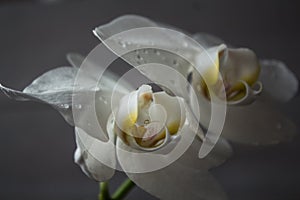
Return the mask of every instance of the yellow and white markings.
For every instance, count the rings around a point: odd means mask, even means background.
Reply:
[[[164,92],[153,93],[149,85],[143,85],[136,91],[132,92],[121,99],[118,110],[115,117],[115,131],[120,138],[128,145],[140,150],[151,151],[156,150],[164,146],[174,139],[180,136],[177,134],[185,120],[185,114],[183,111],[183,99],[170,96]]]

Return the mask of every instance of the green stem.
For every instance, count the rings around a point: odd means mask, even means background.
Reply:
[[[128,179],[124,181],[120,187],[116,190],[112,196],[112,200],[120,200],[124,198],[130,191],[135,185],[134,182],[133,182],[129,179]]]
[[[111,200],[109,192],[109,189],[108,182],[101,182],[100,185],[100,192],[98,198],[100,200]]]

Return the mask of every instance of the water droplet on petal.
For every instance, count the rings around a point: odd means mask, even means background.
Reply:
[[[148,50],[146,49],[145,48],[143,52],[146,54],[148,54]]]
[[[82,107],[82,105],[80,104],[78,104],[76,105],[75,106],[76,109],[81,109]]]
[[[67,109],[70,107],[68,104],[61,104],[61,107]]]
[[[107,104],[107,100],[102,96],[100,96],[99,99],[101,101],[105,104]]]
[[[124,42],[120,41],[119,40],[119,45],[123,47],[124,48],[126,48],[126,44]]]
[[[160,56],[160,51],[159,51],[155,49],[154,48],[154,53],[158,56]]]
[[[185,48],[188,47],[188,43],[187,42],[183,42],[183,45]]]

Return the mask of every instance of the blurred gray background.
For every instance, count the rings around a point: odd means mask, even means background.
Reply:
[[[248,47],[256,51],[259,57],[281,59],[300,77],[299,59],[300,52],[299,7],[295,3],[287,1],[261,1],[257,0],[245,1],[223,1],[219,0],[201,1],[192,0],[176,1],[106,0],[108,1],[80,0],[57,1],[45,0],[43,1],[0,1],[0,83],[16,89],[22,89],[36,77],[47,70],[60,66],[67,65],[65,54],[69,52],[77,52],[86,54],[99,43],[90,31],[95,27],[109,21],[122,14],[138,14],[179,27],[190,32],[206,32],[217,35],[235,46]],[[89,200],[97,198],[98,186],[94,181],[88,179],[73,162],[73,154],[75,147],[73,130],[56,111],[45,105],[29,102],[13,102],[0,93],[0,147],[1,151],[0,172],[0,199],[61,200]],[[235,154],[228,162],[212,171],[224,187],[230,198],[235,200],[246,199],[300,199],[300,140],[298,135],[293,142],[270,147],[253,148],[234,145]],[[300,104],[298,96],[288,104],[281,108],[295,123],[299,124]],[[128,199],[156,199],[137,188],[129,195]],[[114,189],[125,177],[122,173],[117,173],[111,184]]]

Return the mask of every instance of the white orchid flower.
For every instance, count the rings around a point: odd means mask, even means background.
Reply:
[[[217,96],[227,102],[227,113],[222,135],[232,141],[247,144],[275,144],[284,141],[290,140],[296,131],[295,125],[283,115],[276,108],[280,102],[285,102],[289,100],[297,93],[298,87],[298,81],[294,74],[289,70],[283,62],[275,60],[258,60],[255,54],[252,50],[245,48],[228,48],[221,39],[211,35],[203,33],[199,33],[191,35],[203,48],[196,47],[183,33],[181,39],[169,37],[159,38],[151,37],[150,43],[156,47],[162,49],[172,49],[192,61],[192,63],[188,63],[179,57],[164,51],[148,52],[146,54],[142,51],[137,52],[139,59],[131,55],[122,56],[126,61],[132,64],[142,64],[154,62],[162,63],[172,67],[181,73],[192,83],[197,95],[197,99],[187,98],[184,92],[178,94],[189,100],[189,105],[193,108],[198,105],[201,111],[200,116],[200,123],[204,129],[208,128],[211,118],[211,104],[210,100],[211,96]],[[95,29],[94,33],[103,41],[113,35],[125,31],[132,29],[138,29],[144,27],[158,27],[169,28],[170,26],[157,23],[143,17],[130,15],[120,17],[108,24]],[[130,35],[105,44],[118,54],[117,49],[113,44],[117,44],[121,45],[125,48],[129,48],[134,45],[140,47],[148,47],[150,42],[145,39],[136,37],[136,35]],[[161,81],[162,78],[153,73],[154,69],[148,68],[140,68],[141,72],[156,83]],[[177,84],[166,84],[171,88],[176,88],[187,87],[177,80]],[[199,66],[202,70],[199,74]]]
[[[117,81],[116,76],[109,73],[104,76],[97,87],[89,88],[76,87],[75,80],[84,58],[77,54],[69,54],[68,58],[73,67],[62,67],[47,72],[36,79],[22,91],[17,91],[1,85],[1,90],[10,97],[17,100],[31,100],[49,104],[59,111],[70,125],[75,125],[75,131],[77,148],[74,155],[75,162],[79,165],[85,174],[94,180],[103,181],[110,179],[119,165],[129,178],[146,191],[161,199],[169,199],[189,197],[191,199],[226,199],[226,195],[221,187],[208,170],[221,164],[231,155],[231,146],[222,138],[211,153],[204,159],[199,159],[197,153],[202,143],[203,133],[198,127],[198,123],[183,98],[170,95],[163,91],[153,92],[150,85],[142,85],[136,90],[126,83],[121,84],[117,91],[113,91]],[[105,128],[96,135],[86,124],[90,122],[86,119],[90,105],[82,104],[73,104],[72,99],[86,96],[95,92],[95,105],[98,123]],[[180,152],[178,158],[169,152],[181,145],[185,151]],[[161,167],[157,167],[157,170],[152,170],[150,166],[156,162],[159,157],[161,162],[167,162]],[[113,96],[120,102],[115,109],[108,105]],[[75,123],[74,111],[79,111],[80,123]],[[141,158],[136,154],[145,154],[146,158]],[[144,169],[148,173],[134,173]],[[184,187],[185,193],[181,192]],[[178,173],[183,174],[178,177]]]
[[[212,57],[219,63],[217,73],[221,73],[223,80],[218,79],[210,85],[204,83],[203,79],[196,73],[193,73],[192,81],[194,88],[198,90],[198,102],[203,109],[204,114],[201,122],[205,127],[209,122],[210,112],[209,108],[210,100],[208,87],[214,88],[210,91],[225,93],[228,106],[226,119],[222,133],[222,136],[235,142],[258,145],[275,144],[284,141],[289,141],[296,132],[296,126],[276,109],[277,103],[289,101],[296,93],[298,88],[298,81],[294,75],[282,62],[273,60],[265,60],[259,61],[253,51],[245,48],[232,49],[220,44],[219,48],[213,47],[208,48],[208,52],[210,52]],[[219,89],[221,80],[226,87],[223,91]]]

